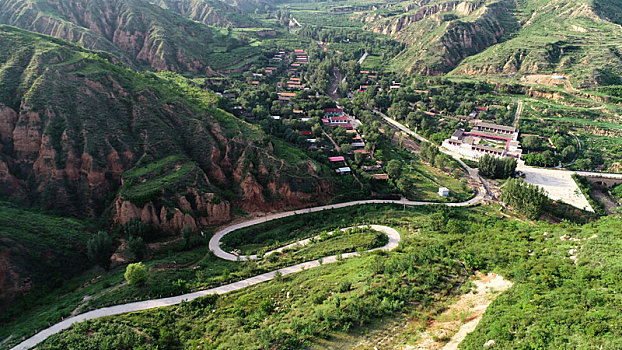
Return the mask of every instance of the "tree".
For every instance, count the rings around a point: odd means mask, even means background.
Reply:
[[[107,233],[103,231],[99,231],[98,233],[87,242],[87,254],[89,258],[92,262],[98,264],[107,271],[110,267],[110,258],[113,253],[113,248],[111,239]]]
[[[551,150],[546,150],[541,154],[542,158],[543,165],[548,167],[553,166],[554,166],[556,162],[556,158],[554,154]]]
[[[540,188],[534,185],[529,184],[520,179],[509,179],[503,188],[501,195],[501,200],[512,207],[519,212],[534,220],[541,216],[543,214],[547,201],[546,193]]]
[[[143,240],[142,237],[131,236],[128,242],[128,243],[130,251],[134,254],[135,258],[139,261],[143,260],[145,252],[145,245]]]
[[[542,142],[540,138],[536,136],[530,135],[525,137],[524,138],[522,144],[525,149],[534,150],[538,150],[542,149]]]
[[[364,157],[363,153],[358,152],[354,154],[354,159],[356,164],[359,165],[363,162],[364,158]]]
[[[575,166],[579,169],[586,170],[591,170],[592,168],[591,161],[590,159],[582,158],[580,159],[579,159],[575,162]]]
[[[396,186],[401,193],[405,194],[405,195],[409,193],[412,186],[408,178],[406,177],[402,177],[398,179],[396,183]]]
[[[129,264],[126,269],[124,276],[127,282],[131,285],[142,285],[146,282],[147,278],[147,271],[145,267],[141,261],[137,263]]]
[[[572,160],[574,157],[576,153],[576,149],[574,146],[570,145],[568,145],[562,150],[561,155],[564,161],[568,162]]]
[[[393,159],[389,161],[387,165],[387,169],[386,169],[389,176],[394,179],[399,177],[402,171],[402,164],[399,160]]]
[[[479,159],[478,164],[479,171],[482,176],[489,178],[499,179],[512,177],[514,174],[516,169],[517,163],[516,159],[507,157],[502,159],[497,158],[490,155],[484,155]]]
[[[188,225],[186,225],[181,231],[182,237],[185,241],[185,248],[188,249],[190,243],[190,239],[193,233],[193,228]]]
[[[128,221],[123,227],[123,231],[128,238],[135,237],[139,237],[144,238],[144,236],[149,230],[149,226],[138,218],[133,218]]]

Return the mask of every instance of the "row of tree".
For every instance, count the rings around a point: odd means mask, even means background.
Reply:
[[[533,220],[537,219],[543,214],[546,207],[547,197],[544,191],[540,187],[527,183],[520,179],[511,179],[507,181],[502,190],[501,196],[501,200],[510,206],[515,210]]]
[[[506,157],[502,159],[487,154],[483,156],[479,159],[478,166],[480,175],[481,175],[487,178],[498,179],[504,179],[509,178],[514,176],[517,166],[517,162],[515,158]]]

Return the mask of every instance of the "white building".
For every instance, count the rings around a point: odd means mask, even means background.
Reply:
[[[440,187],[438,191],[439,196],[445,197],[449,196],[449,192],[450,192],[448,188],[444,187]]]

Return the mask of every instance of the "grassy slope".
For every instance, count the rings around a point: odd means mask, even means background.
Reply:
[[[246,13],[234,4],[230,4],[220,0],[186,0],[182,1],[164,0],[156,0],[154,3],[164,8],[171,10],[196,21],[209,25],[213,25],[224,26],[231,25],[235,27],[253,27],[258,24]]]
[[[43,120],[44,134],[50,134],[52,145],[59,155],[55,166],[64,167],[63,155],[71,146],[76,154],[89,153],[101,167],[107,163],[107,156],[113,149],[120,153],[129,151],[135,155],[131,166],[154,168],[157,163],[150,163],[172,156],[184,171],[166,175],[170,168],[150,171],[145,182],[128,181],[125,193],[139,204],[154,198],[166,181],[168,191],[184,190],[189,185],[214,191],[230,191],[231,184],[221,180],[208,185],[202,181],[202,171],[208,172],[214,161],[211,157],[214,147],[229,148],[227,155],[233,166],[241,157],[247,156],[246,162],[261,162],[271,171],[281,170],[287,174],[300,174],[297,167],[309,159],[303,154],[293,155],[291,146],[284,144],[276,149],[277,154],[286,158],[286,164],[270,155],[262,145],[265,141],[265,135],[258,127],[247,123],[215,107],[218,96],[208,90],[200,88],[202,79],[189,80],[173,73],[139,73],[111,63],[107,55],[94,53],[55,39],[2,25],[0,47],[7,48],[0,53],[0,72],[1,102],[18,111],[21,104],[34,111],[51,110],[49,120]],[[300,186],[306,186],[306,181],[315,181],[309,176],[299,177]],[[64,129],[67,137],[59,139]],[[223,170],[230,174],[233,168]]]
[[[217,69],[225,69],[240,58],[239,54],[222,57],[226,53],[244,45],[235,37],[203,24],[196,22],[144,0],[116,1],[90,0],[56,3],[45,0],[30,0],[26,1],[2,0],[0,4],[0,23],[14,25],[22,28],[52,35],[78,43],[90,49],[110,52],[137,66],[149,66],[157,70],[168,69],[178,71],[206,71],[202,66]]]
[[[594,11],[591,0],[572,1],[564,0],[547,1],[537,0],[519,2],[516,15],[522,25],[519,31],[508,40],[492,47],[481,53],[466,59],[462,63],[454,72],[458,74],[473,72],[484,74],[511,73],[517,71],[524,73],[538,73],[549,74],[554,73],[568,75],[576,86],[587,86],[597,84],[620,84],[622,47],[622,32],[619,26],[601,18]],[[607,6],[619,6],[609,1]]]
[[[2,268],[5,280],[3,287],[8,287],[0,293],[0,304],[2,299],[10,300],[21,295],[21,291],[16,291],[14,287],[32,293],[23,299],[18,299],[10,304],[27,304],[46,297],[50,290],[62,286],[65,281],[77,275],[90,266],[87,259],[85,246],[93,226],[81,220],[60,217],[32,210],[25,210],[21,206],[7,202],[0,202],[0,251],[6,264]],[[0,322],[5,322],[15,314],[5,309],[6,305],[1,305],[3,312]]]
[[[79,349],[105,341],[124,341],[126,346],[144,344],[146,335],[152,340],[149,346],[195,346],[203,344],[210,348],[258,348],[271,344],[277,348],[305,347],[301,340],[313,343],[316,337],[351,328],[382,316],[403,312],[425,317],[431,306],[446,298],[445,293],[455,285],[453,279],[439,280],[439,272],[454,269],[453,258],[463,261],[469,268],[500,273],[515,283],[513,288],[493,303],[475,333],[468,336],[463,346],[468,349],[481,347],[484,342],[494,338],[498,348],[514,348],[535,343],[545,348],[579,347],[583,344],[612,349],[620,345],[620,293],[622,286],[619,257],[614,253],[622,247],[620,219],[612,217],[581,226],[568,223],[558,225],[525,223],[501,217],[489,208],[444,210],[418,208],[405,211],[385,208],[377,209],[367,206],[358,211],[354,208],[335,212],[326,221],[340,221],[344,225],[368,221],[388,224],[399,228],[405,240],[402,248],[387,255],[369,255],[287,277],[284,281],[271,282],[215,299],[208,298],[185,305],[89,322],[50,339],[42,348],[55,348],[71,343]],[[108,330],[130,326],[127,334],[140,334],[132,338],[109,335]],[[569,248],[577,248],[578,265],[573,263],[568,254]],[[577,240],[559,240],[564,234]],[[413,333],[406,341],[417,339]],[[434,296],[428,293],[437,290]]]
[[[452,10],[451,1],[435,1],[420,7],[415,5],[413,10],[389,14],[386,19],[370,24],[371,29],[383,26],[394,25],[401,16],[414,16],[416,12],[439,7],[438,13],[429,14],[419,18],[413,23],[403,28],[393,35],[399,40],[409,45],[406,49],[392,60],[391,65],[394,70],[403,70],[415,72],[433,73],[448,72],[463,58],[477,53],[498,41],[500,35],[507,35],[515,29],[515,22],[510,15],[511,7],[511,1],[488,1],[472,2],[473,9],[471,13]],[[384,15],[382,9],[375,12]]]

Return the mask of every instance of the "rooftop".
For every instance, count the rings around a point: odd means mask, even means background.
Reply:
[[[510,126],[506,126],[489,123],[484,122],[480,122],[476,124],[476,127],[480,127],[494,129],[507,131],[511,132],[515,132],[516,130],[515,128]]]

